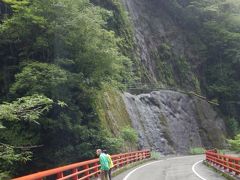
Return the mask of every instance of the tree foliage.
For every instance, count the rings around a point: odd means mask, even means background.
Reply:
[[[32,95],[34,96],[29,96],[20,98],[16,101],[14,101],[10,103],[5,102],[4,104],[0,105],[0,121],[18,121],[22,120],[27,121],[35,121],[45,112],[49,111],[53,103],[54,102],[50,99],[40,95]]]
[[[203,45],[203,46],[199,43],[195,45],[201,47],[199,50],[204,58],[201,63],[201,83],[202,91],[205,92],[210,99],[216,99],[220,104],[220,108],[228,119],[235,119],[240,122],[239,116],[240,100],[240,75],[239,71],[240,65],[240,0],[211,0],[207,1],[197,0],[182,1],[178,0],[164,1],[164,3],[168,11],[173,18],[185,31],[195,35]],[[189,36],[190,40],[193,37]]]
[[[129,58],[134,56],[130,53],[134,48],[130,29],[126,23],[126,17],[118,0],[56,0],[4,0],[4,5],[9,9],[0,16],[0,103],[0,142],[4,143],[0,146],[1,160],[0,168],[11,175],[19,175],[54,167],[64,164],[75,162],[93,157],[96,148],[109,148],[109,152],[115,152],[125,143],[131,144],[136,143],[137,135],[132,129],[127,128],[122,131],[121,138],[114,138],[102,129],[95,109],[93,104],[95,96],[105,83],[120,88],[124,88],[124,84],[130,83],[134,77],[131,71],[132,62]],[[239,81],[240,55],[240,23],[239,0],[213,0],[209,1],[195,0],[184,1],[176,0],[162,1],[167,10],[176,22],[188,31],[195,32],[199,37],[205,48],[202,51],[206,59],[202,65],[205,78],[202,79],[202,86],[209,98],[217,99],[221,106],[222,111],[231,119],[239,119],[239,99],[240,85]],[[188,70],[189,66],[182,58],[178,63],[184,68],[178,71],[183,72]],[[24,150],[15,147],[30,147],[38,145],[36,148]],[[113,10],[114,12],[105,9]]]
[[[42,116],[44,112],[48,112],[52,106],[53,102],[52,100],[41,95],[34,95],[20,98],[16,101],[9,103],[5,102],[4,104],[0,105],[0,124],[2,127],[2,132],[7,132],[11,125],[17,122],[25,121],[38,123],[37,120]],[[15,164],[16,163],[24,164],[31,159],[32,155],[31,151],[27,148],[18,148],[21,150],[16,150],[14,146],[0,142],[0,160],[1,158],[0,165],[0,174],[7,176],[9,170],[14,170]],[[2,136],[1,141],[7,141],[6,143],[10,143]],[[6,128],[5,126],[6,123]]]
[[[11,10],[1,18],[0,31],[0,61],[1,65],[0,70],[0,100],[2,104],[0,108],[0,120],[2,124],[0,128],[0,141],[10,146],[1,146],[2,150],[8,150],[7,158],[10,154],[15,154],[15,159],[11,165],[4,161],[4,170],[15,176],[82,160],[94,157],[96,148],[102,147],[109,148],[109,152],[116,152],[122,143],[119,139],[113,137],[100,128],[100,123],[93,105],[93,100],[97,91],[101,89],[103,84],[109,84],[118,88],[124,88],[125,84],[131,81],[132,77],[130,59],[123,55],[120,46],[122,40],[109,26],[108,20],[112,18],[112,12],[91,3],[87,0],[19,0],[4,0],[4,2]],[[27,151],[32,153],[24,162],[17,158],[23,151],[14,147],[31,147],[38,146]],[[27,157],[22,155],[23,159]]]
[[[239,134],[233,139],[228,141],[230,144],[232,149],[239,152],[240,150],[240,134]]]
[[[50,92],[55,91],[61,87],[66,85],[68,79],[67,74],[67,72],[55,65],[46,63],[32,62],[28,62],[30,63],[25,63],[26,65],[19,74],[16,74],[15,78],[15,82],[12,86],[10,90],[12,94],[24,95],[28,95],[34,93],[41,93],[47,95],[51,95]]]
[[[137,133],[134,129],[129,127],[126,127],[122,129],[121,132],[121,136],[124,141],[131,144],[136,144],[138,139]]]
[[[240,1],[238,0],[234,1],[228,0],[223,0],[225,1],[211,2],[211,5],[208,5],[203,8],[203,13],[207,12],[208,14],[214,10],[213,15],[205,17],[206,18],[203,22],[202,37],[203,40],[207,46],[207,59],[205,67],[206,67],[205,71],[207,87],[207,95],[211,98],[216,98],[220,103],[220,107],[223,113],[228,116],[234,118],[240,122],[239,115],[239,104],[240,98],[239,94],[240,90],[240,80],[239,82],[240,75],[239,71],[240,65],[240,21],[236,20],[240,18],[240,13],[239,9]]]

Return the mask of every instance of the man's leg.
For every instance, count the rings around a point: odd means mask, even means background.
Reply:
[[[101,180],[108,180],[108,171],[106,171],[102,170],[101,173]]]
[[[105,171],[105,179],[108,180],[109,180],[108,176],[109,172],[110,171]]]
[[[101,180],[105,180],[105,174],[104,176],[105,173],[102,169],[100,175],[101,176]]]
[[[108,173],[109,177],[109,180],[111,180],[111,174],[112,168],[110,168]]]

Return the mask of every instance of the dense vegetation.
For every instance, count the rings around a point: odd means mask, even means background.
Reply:
[[[117,36],[109,20],[112,19],[112,12],[92,4],[87,0],[10,0],[6,0],[1,4],[0,45],[0,84],[0,97],[2,104],[0,108],[0,173],[2,178],[8,174],[17,175],[33,172],[41,169],[45,169],[94,157],[95,148],[107,148],[111,152],[116,153],[124,143],[124,138],[114,138],[101,126],[94,105],[94,99],[97,93],[106,83],[117,88],[121,88],[132,79],[131,70],[131,61],[120,50],[122,39]],[[123,132],[123,137],[129,133]]]
[[[202,93],[206,94],[209,99],[214,99],[219,102],[221,111],[226,117],[230,134],[234,134],[237,133],[240,114],[240,70],[240,0],[211,0],[207,1],[199,0],[173,0],[169,1],[163,1],[162,3],[164,7],[172,17],[185,31],[189,41],[192,45],[200,54],[202,58],[201,62],[195,62],[200,64],[199,75]]]
[[[131,128],[126,127],[121,130],[119,138],[114,137],[101,125],[95,100],[101,96],[102,89],[107,87],[124,88],[143,73],[134,54],[134,45],[131,27],[126,14],[119,0],[5,0],[0,2],[0,123],[0,179],[9,176],[16,176],[73,162],[94,157],[95,148],[108,148],[109,152],[117,152],[121,146],[133,144],[138,140],[136,134]],[[216,99],[220,104],[220,108],[228,120],[228,126],[232,134],[237,134],[240,114],[240,29],[240,0],[167,0],[161,0],[164,7],[177,23],[185,30],[190,42],[196,46],[204,58],[201,63],[201,91],[211,99]],[[184,71],[191,66],[182,59],[178,65],[179,71],[183,79],[188,79],[184,75]],[[167,69],[162,69],[161,76],[166,76],[167,81],[163,83],[174,86]],[[162,49],[168,52],[168,47],[163,45]],[[167,67],[160,62],[159,66]],[[233,143],[238,142],[239,136]]]
[[[240,134],[238,134],[234,139],[230,140],[229,139],[230,146],[231,144],[231,149],[238,152],[239,154],[240,150]]]

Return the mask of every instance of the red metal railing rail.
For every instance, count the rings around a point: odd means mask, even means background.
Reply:
[[[223,170],[228,170],[230,172],[234,172],[236,176],[240,174],[240,158],[234,157],[227,155],[218,154],[216,150],[210,150],[205,152],[207,161],[219,166],[223,168],[225,169]]]
[[[73,180],[89,180],[91,176],[92,177],[98,177],[98,176],[100,172],[99,167],[100,167],[99,163],[99,159],[94,159],[90,160],[73,164],[44,171],[29,175],[13,179],[14,180],[44,180],[48,178],[60,180],[72,179]],[[134,162],[143,160],[151,157],[150,151],[148,150],[144,150],[142,151],[137,151],[128,153],[113,155],[111,157],[113,161],[114,167],[114,169],[120,168],[124,166]]]

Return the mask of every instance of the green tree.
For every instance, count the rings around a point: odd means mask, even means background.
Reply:
[[[173,18],[185,31],[190,32],[187,36],[190,41],[193,40],[192,34],[199,41],[193,41],[195,46],[199,46],[196,49],[203,58],[200,62],[194,62],[202,64],[198,67],[202,73],[200,77],[201,81],[201,86],[202,92],[205,92],[210,99],[217,99],[220,105],[220,109],[226,117],[234,117],[240,123],[239,114],[239,104],[240,98],[239,94],[240,88],[239,75],[240,61],[240,10],[240,0],[235,0],[203,1],[199,0],[179,1],[172,0],[164,2],[164,3],[168,11]]]
[[[228,141],[230,144],[232,149],[236,151],[240,152],[240,134],[239,134],[233,139]]]
[[[40,95],[34,95],[32,96],[28,96],[20,98],[16,101],[9,103],[5,102],[5,103],[0,105],[0,123],[1,127],[0,132],[1,136],[0,141],[0,160],[1,158],[0,165],[0,177],[6,176],[10,173],[15,170],[17,164],[21,165],[26,163],[26,162],[31,160],[32,154],[29,150],[29,144],[21,144],[20,141],[18,145],[22,146],[21,148],[17,148],[14,144],[9,144],[9,139],[2,134],[6,134],[11,126],[18,124],[19,125],[25,121],[25,123],[35,123],[39,124],[37,121],[43,114],[49,111],[52,106],[53,102],[52,100],[44,96]],[[16,136],[16,141],[20,140]],[[26,143],[31,143],[30,141]]]
[[[87,0],[44,0],[40,1],[36,0],[26,1],[5,0],[4,2],[10,6],[12,11],[5,17],[0,25],[0,46],[1,50],[0,57],[0,83],[4,85],[0,87],[0,100],[4,100],[11,101],[15,99],[36,94],[41,94],[59,103],[54,103],[50,111],[39,118],[38,123],[28,124],[31,122],[20,121],[11,126],[7,124],[3,123],[7,128],[1,132],[1,136],[9,144],[24,145],[40,144],[44,146],[32,149],[32,160],[27,162],[27,166],[31,166],[31,171],[22,166],[14,165],[10,173],[16,175],[53,167],[94,157],[94,150],[100,146],[111,147],[110,151],[116,150],[121,142],[109,135],[105,135],[100,128],[100,123],[93,105],[96,92],[101,89],[103,84],[109,84],[120,88],[124,88],[124,83],[131,81],[131,61],[120,52],[119,44],[122,40],[116,36],[115,32],[109,29],[107,21],[113,16],[111,12],[92,4]]]
[[[34,62],[29,61],[31,62],[26,62],[24,67],[20,73],[16,74],[15,78],[15,82],[12,86],[10,90],[11,93],[20,96],[25,95],[29,95],[34,93],[38,93],[45,94],[45,95],[53,97],[57,92],[57,91],[62,89],[61,86],[66,86],[66,85],[68,78],[67,72],[62,69],[59,67],[53,64]]]

